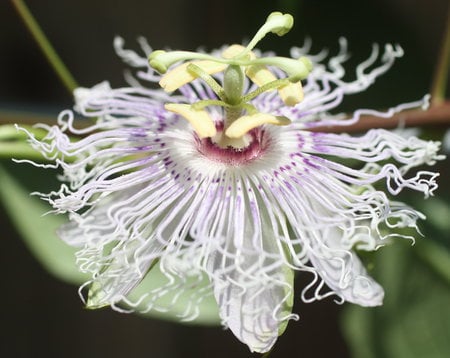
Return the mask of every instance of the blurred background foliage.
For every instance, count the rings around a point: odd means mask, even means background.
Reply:
[[[194,49],[201,47],[208,49],[244,40],[253,34],[270,12],[276,10],[293,13],[296,21],[293,31],[283,38],[269,37],[260,44],[260,48],[286,54],[291,46],[301,45],[306,35],[313,39],[313,52],[325,47],[336,52],[339,36],[347,37],[353,58],[348,63],[351,68],[369,55],[372,43],[398,43],[405,49],[405,56],[367,92],[348,98],[343,105],[344,110],[362,107],[386,107],[420,98],[429,91],[445,24],[448,0],[271,0],[223,1],[211,0],[187,1],[177,0],[155,1],[67,0],[63,1],[28,1],[29,7],[79,84],[89,87],[107,78],[115,87],[123,84],[123,65],[113,52],[112,41],[115,34],[124,37],[128,47],[137,48],[136,37],[145,36],[153,48]],[[65,217],[42,216],[48,209],[43,202],[27,194],[32,191],[46,192],[58,186],[54,172],[12,163],[6,156],[0,163],[0,216],[2,248],[0,252],[0,268],[3,273],[1,303],[3,308],[0,355],[4,357],[120,357],[247,357],[251,354],[231,333],[211,324],[217,322],[213,302],[202,312],[203,324],[190,326],[132,315],[119,314],[111,310],[85,311],[78,297],[76,287],[84,278],[74,270],[73,250],[59,241],[54,233]],[[371,309],[349,305],[337,306],[332,299],[306,305],[297,298],[294,310],[300,314],[300,322],[291,322],[270,357],[296,357],[413,358],[450,356],[450,175],[448,159],[437,165],[440,187],[433,198],[426,201],[417,194],[406,194],[400,199],[412,204],[429,217],[419,225],[425,238],[418,238],[416,245],[399,241],[369,257],[368,262],[373,274],[386,289],[385,306]],[[1,1],[0,6],[0,124],[28,121],[54,120],[60,110],[72,107],[72,99],[46,62],[8,1]],[[439,141],[448,127],[426,128],[421,135]],[[299,291],[310,277],[298,277],[296,284]]]

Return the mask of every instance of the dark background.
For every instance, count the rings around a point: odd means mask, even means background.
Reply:
[[[108,78],[114,87],[123,84],[122,75],[125,67],[115,55],[112,46],[114,35],[121,35],[129,48],[138,48],[134,38],[144,35],[153,48],[195,49],[201,46],[211,49],[226,43],[239,42],[251,36],[272,10],[292,13],[296,19],[295,29],[283,38],[269,37],[258,45],[263,49],[274,49],[285,55],[290,46],[301,45],[306,34],[313,39],[313,49],[317,51],[324,47],[336,49],[339,36],[346,36],[356,63],[368,56],[373,42],[401,44],[407,54],[368,92],[354,97],[346,102],[347,106],[383,107],[421,98],[429,89],[445,20],[447,0],[316,0],[290,1],[274,0],[186,1],[176,0],[154,1],[114,1],[98,0],[28,1],[28,5],[73,75],[82,86],[91,86]],[[231,333],[220,328],[193,327],[117,313],[108,309],[96,311],[84,310],[77,294],[77,288],[58,281],[45,272],[29,252],[2,211],[0,217],[1,232],[0,269],[2,276],[0,323],[2,327],[0,338],[0,357],[249,357],[248,348],[237,341]],[[64,108],[72,106],[72,99],[48,65],[8,1],[2,0],[0,4],[0,109],[54,115]],[[297,297],[295,311],[300,314],[300,322],[291,322],[270,357],[348,357],[349,353],[340,331],[339,314],[342,308],[329,299],[322,302],[305,305]],[[300,281],[295,284],[300,288],[304,285]]]

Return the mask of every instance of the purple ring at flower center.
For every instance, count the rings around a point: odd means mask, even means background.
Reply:
[[[266,131],[260,128],[256,128],[248,133],[250,140],[248,145],[243,148],[237,148],[230,146],[224,148],[213,142],[211,138],[199,139],[196,135],[196,145],[199,152],[210,160],[233,166],[239,166],[248,164],[263,155],[270,146],[270,139],[267,134]],[[219,130],[220,135],[221,130]]]

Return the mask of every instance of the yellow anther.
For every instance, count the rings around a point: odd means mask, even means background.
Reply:
[[[304,97],[303,92],[302,86],[300,81],[294,83],[290,83],[287,85],[279,88],[278,91],[279,94],[284,103],[288,106],[294,106],[302,101]]]
[[[252,129],[264,124],[283,125],[287,125],[291,123],[289,119],[285,117],[272,115],[263,113],[258,113],[251,115],[246,115],[239,118],[230,125],[225,132],[226,136],[230,138],[239,138],[243,136],[247,133]]]
[[[223,58],[227,59],[231,59],[237,56],[245,51],[247,49],[243,46],[238,44],[233,44],[225,49],[221,54]],[[246,55],[248,59],[252,60],[256,58],[256,56],[253,51],[249,51]]]
[[[276,80],[277,79],[275,75],[264,65],[250,65],[246,70],[246,74],[252,81],[253,82],[260,87],[268,83]]]
[[[301,83],[299,81],[294,83],[290,83],[284,86],[278,88],[279,95],[285,104],[289,106],[294,106],[299,103],[303,100],[303,92]],[[264,65],[252,65],[247,68],[246,74],[254,83],[260,87],[276,80],[276,76]]]
[[[199,110],[193,109],[191,105],[187,104],[179,104],[169,103],[164,106],[166,110],[177,114],[183,117],[190,123],[197,134],[199,138],[203,138],[212,137],[217,133],[214,121],[205,110]]]
[[[245,49],[246,48],[241,45],[237,44],[233,44],[225,49],[222,53],[222,57],[226,59],[230,59],[236,56],[240,53],[244,51]]]
[[[209,74],[217,73],[225,70],[228,64],[224,64],[210,60],[200,60],[198,61],[194,61],[186,62],[176,67],[170,71],[165,74],[162,78],[159,83],[162,88],[167,92],[171,92],[176,90],[182,86],[196,79],[197,78],[186,69],[190,64],[194,64],[199,67],[205,72]]]

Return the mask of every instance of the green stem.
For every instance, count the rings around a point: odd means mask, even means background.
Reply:
[[[31,147],[27,142],[23,141],[14,141],[12,142],[0,142],[0,159],[12,159],[10,158],[19,159],[24,159],[31,160],[37,162],[47,162],[48,160],[36,150]]]
[[[439,104],[444,102],[447,82],[450,64],[450,5],[448,6],[447,23],[446,28],[438,61],[435,73],[433,79],[431,90],[432,100],[432,104]]]
[[[281,79],[274,80],[259,87],[255,90],[249,93],[242,97],[241,102],[246,103],[250,101],[254,98],[267,91],[274,90],[272,89],[277,89],[290,83],[289,79],[285,78]]]
[[[29,31],[51,65],[66,88],[71,94],[75,88],[79,87],[71,74],[58,55],[29,10],[23,0],[11,0],[13,4]]]
[[[202,79],[214,92],[220,99],[221,100],[225,102],[225,99],[224,90],[216,81],[212,76],[203,70],[203,69],[196,65],[191,63],[187,67],[187,71],[191,73],[193,75],[197,77]]]

